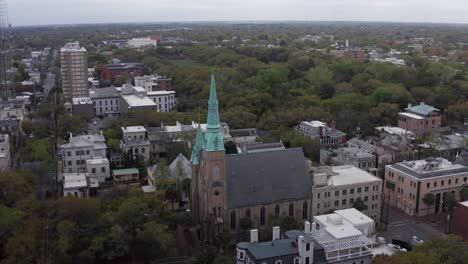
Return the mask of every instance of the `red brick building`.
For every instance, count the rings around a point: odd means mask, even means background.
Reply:
[[[441,117],[440,110],[431,106],[427,105],[423,101],[419,105],[413,106],[410,103],[404,112],[399,113],[398,118],[398,127],[405,129],[414,133],[417,137],[421,137],[432,130],[436,129],[441,127]]]
[[[119,77],[126,76],[132,77],[136,76],[141,75],[144,73],[144,68],[143,64],[139,63],[120,63],[118,64],[110,64],[103,66],[101,66],[100,71],[101,80],[104,81],[108,81],[112,82],[116,81]]]
[[[468,201],[464,201],[466,202],[462,202],[458,203],[453,213],[453,230],[452,228],[453,233],[457,235],[462,236],[464,240],[468,240]]]

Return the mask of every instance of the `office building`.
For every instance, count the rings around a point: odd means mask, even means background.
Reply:
[[[468,167],[458,164],[453,164],[447,160],[442,158],[428,158],[424,160],[407,161],[385,166],[385,180],[384,199],[392,206],[396,206],[408,214],[415,216],[422,216],[436,214],[446,210],[447,196],[451,193],[458,199],[462,188],[468,184]],[[434,202],[430,204],[426,198],[429,193],[434,198]]]
[[[363,206],[362,211],[378,223],[380,214],[382,190],[382,180],[375,176],[363,170],[353,166],[347,165],[342,166],[324,167],[313,167],[311,170],[313,177],[313,183],[312,192],[313,196],[312,203],[312,211],[313,215],[321,215],[331,211],[352,208],[358,205]]]

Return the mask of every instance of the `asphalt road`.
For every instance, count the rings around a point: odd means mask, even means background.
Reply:
[[[55,74],[51,73],[48,73],[46,79],[45,79],[43,84],[44,92],[44,97],[47,98],[51,90],[55,85],[56,78]]]
[[[407,215],[395,208],[390,207],[388,220],[389,224],[388,226],[388,230],[384,232],[381,232],[378,234],[386,239],[387,243],[391,243],[391,239],[397,239],[406,241],[410,241],[413,236],[417,236],[418,239],[427,240],[436,237],[440,236],[444,236],[445,234],[430,224],[419,220],[413,217]]]

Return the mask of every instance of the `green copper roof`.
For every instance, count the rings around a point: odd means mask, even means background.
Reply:
[[[212,72],[211,80],[210,95],[208,103],[208,111],[207,126],[207,130],[205,134],[205,140],[206,144],[205,149],[208,151],[217,151],[224,150],[224,139],[221,130],[219,116],[218,101],[216,91],[216,87],[215,76]]]
[[[405,110],[409,112],[423,116],[426,116],[435,111],[437,112],[441,111],[440,110],[429,105],[427,105],[423,102],[422,101],[419,105],[411,106],[409,105]]]
[[[205,143],[203,136],[202,130],[200,125],[199,123],[197,130],[195,143],[194,147],[192,151],[191,161],[193,165],[199,165],[200,159],[200,153],[202,148],[204,147]]]

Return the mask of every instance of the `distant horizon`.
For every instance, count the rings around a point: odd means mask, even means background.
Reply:
[[[383,21],[349,20],[199,20],[185,21],[182,20],[178,21],[139,21],[105,22],[74,23],[39,24],[34,25],[32,24],[17,25],[11,24],[12,28],[31,27],[42,27],[65,26],[74,26],[97,25],[133,25],[143,24],[147,25],[156,24],[228,24],[274,24],[278,23],[291,24],[324,23],[333,24],[350,23],[357,24],[361,23],[366,24],[401,24],[424,25],[441,25],[468,26],[468,22],[433,22],[413,21],[415,22],[407,21]]]
[[[468,24],[468,2],[464,0],[328,0],[226,0],[109,0],[43,0],[39,1],[23,0],[8,0],[8,5],[9,20],[12,25],[19,26],[96,24],[121,23],[145,23],[149,21],[174,23],[179,22],[234,21],[341,21],[407,23]]]

